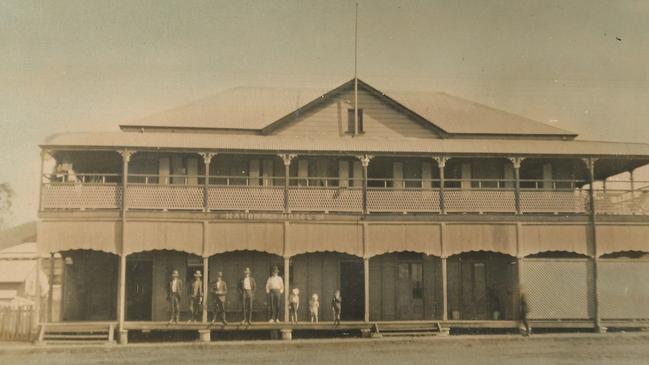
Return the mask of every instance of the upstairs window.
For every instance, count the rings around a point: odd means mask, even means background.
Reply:
[[[348,109],[348,116],[347,133],[352,134],[356,133],[355,132],[355,110],[353,109]],[[356,132],[357,134],[361,134],[364,133],[363,116],[363,109],[358,109],[358,122]]]

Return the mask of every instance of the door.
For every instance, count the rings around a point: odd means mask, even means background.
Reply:
[[[472,294],[474,306],[474,313],[475,319],[485,320],[490,319],[488,311],[487,284],[485,263],[473,263],[473,292]]]
[[[424,309],[423,296],[423,268],[422,263],[398,263],[397,290],[398,318],[401,320],[420,320],[424,318],[423,307]]]
[[[340,287],[342,299],[342,304],[341,319],[347,321],[354,320],[359,321],[364,319],[364,281],[363,262],[358,262],[350,261],[350,262],[340,262]]]
[[[126,316],[126,320],[133,321],[150,321],[152,318],[152,261],[146,261],[139,260],[135,261],[127,261],[126,270],[126,301],[127,307]]]
[[[473,320],[485,320],[489,319],[487,304],[487,291],[486,268],[486,262],[471,260],[465,261],[460,261],[462,282],[461,285],[461,300],[462,308],[461,315],[462,319]]]

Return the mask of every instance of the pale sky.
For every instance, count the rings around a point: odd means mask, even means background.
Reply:
[[[51,134],[69,131],[116,131],[118,123],[175,107],[234,86],[333,87],[353,77],[354,1],[53,1],[1,0],[0,9],[0,182],[9,182],[17,193],[10,225],[36,219],[40,162],[37,145]],[[380,89],[443,91],[580,133],[581,138],[649,143],[649,1],[598,1],[594,0],[556,1],[393,1],[359,1],[359,77]]]

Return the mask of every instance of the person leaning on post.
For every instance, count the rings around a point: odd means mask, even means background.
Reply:
[[[242,324],[246,323],[251,324],[253,305],[254,297],[254,293],[256,288],[256,284],[254,278],[250,275],[252,274],[250,268],[246,267],[244,271],[244,275],[239,282],[238,288],[241,296],[242,304],[242,311],[243,317]]]
[[[278,275],[279,271],[278,267],[274,265],[271,276],[267,279],[266,288],[266,292],[270,297],[269,305],[270,307],[270,317],[269,322],[272,323],[274,322],[278,324],[279,320],[280,307],[281,301],[281,297],[284,292],[284,286],[283,279]]]

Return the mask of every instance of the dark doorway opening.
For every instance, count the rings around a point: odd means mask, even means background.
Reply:
[[[138,260],[127,261],[126,270],[126,301],[127,305],[126,316],[126,320],[135,321],[150,321],[152,318],[152,289],[153,265],[152,261]]]
[[[342,304],[341,319],[347,321],[360,320],[364,320],[364,277],[363,262],[350,262],[340,262],[340,288],[342,299]]]

